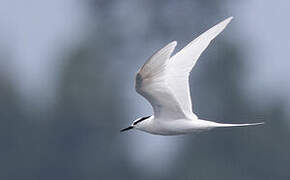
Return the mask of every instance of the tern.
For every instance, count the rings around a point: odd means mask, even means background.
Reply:
[[[223,127],[237,127],[257,125],[263,124],[264,122],[248,124],[228,124],[220,123],[199,119],[196,114],[193,113],[189,84],[189,76],[192,69],[200,56],[214,38],[223,31],[223,30],[232,19],[234,17],[229,17],[211,28],[192,41],[173,56],[171,57],[177,43],[175,40],[153,54],[141,68],[137,73],[135,81],[135,88],[137,92],[149,101],[153,108],[153,115],[136,119],[129,127],[121,130],[121,132],[133,129],[140,130],[151,134],[168,136],[171,135],[177,135],[203,131]]]

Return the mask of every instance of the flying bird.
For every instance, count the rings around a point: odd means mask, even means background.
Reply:
[[[189,76],[192,69],[200,56],[214,38],[223,31],[223,30],[232,19],[234,17],[229,17],[211,28],[192,41],[173,56],[171,56],[177,43],[175,40],[153,54],[141,68],[137,73],[135,81],[135,88],[137,92],[149,101],[153,108],[154,113],[153,115],[136,119],[129,127],[121,130],[121,132],[133,129],[140,130],[149,133],[159,135],[176,135],[203,131],[223,127],[236,127],[249,126],[262,124],[264,123],[240,124],[227,124],[214,122],[200,119],[192,112],[192,104],[189,85]]]

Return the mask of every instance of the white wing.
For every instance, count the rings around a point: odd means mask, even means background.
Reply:
[[[177,43],[175,41],[170,43],[166,46],[158,51],[152,56],[149,59],[138,72],[136,78],[136,91],[147,99],[151,104],[153,108],[155,117],[163,119],[170,119],[187,118],[193,116],[189,85],[188,81],[190,72],[201,54],[209,44],[226,26],[233,17],[230,17],[216,25],[199,36],[171,58],[169,58]]]
[[[174,49],[177,43],[174,41],[169,44],[152,55],[139,71],[136,76],[136,80],[135,85],[136,91],[147,99],[151,104],[153,108],[154,112],[154,116],[157,118],[170,118],[174,119],[179,118],[183,118],[185,115],[178,101],[173,92],[168,85],[168,79],[170,76],[168,73],[167,68],[169,61],[170,56]]]
[[[195,64],[202,53],[207,47],[212,40],[220,33],[221,33],[228,23],[231,21],[232,17],[230,17],[216,25],[205,32],[191,42],[185,47],[177,53],[172,57],[170,59],[170,68],[172,75],[169,81],[169,85],[175,93],[184,111],[190,113],[192,112],[192,106],[190,94],[189,84],[188,82],[190,73]]]

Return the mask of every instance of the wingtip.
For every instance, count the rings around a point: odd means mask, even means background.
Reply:
[[[221,24],[224,24],[226,26],[229,22],[230,24],[231,20],[235,17],[231,16],[227,18],[223,21],[222,22]]]
[[[177,41],[173,41],[169,43],[170,46],[174,46],[174,48],[177,44]]]
[[[228,18],[230,22],[234,17],[232,16],[228,17],[227,20]]]
[[[227,18],[217,24],[208,30],[207,32],[212,32],[213,35],[212,38],[216,37],[218,34],[222,32],[231,21],[233,18],[233,16],[231,16]]]
[[[173,41],[169,43],[162,49],[167,49],[172,48],[170,49],[174,50],[177,44],[177,41]]]

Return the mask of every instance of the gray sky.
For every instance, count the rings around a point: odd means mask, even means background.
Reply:
[[[249,94],[253,95],[249,98],[262,104],[266,104],[273,100],[273,98],[285,98],[286,103],[290,104],[290,83],[289,74],[290,62],[288,57],[288,53],[290,48],[290,42],[287,34],[290,32],[290,25],[288,19],[290,15],[289,9],[290,5],[290,1],[261,1],[263,0],[252,1],[248,0],[235,6],[231,5],[230,9],[236,18],[233,23],[236,29],[235,30],[237,34],[232,34],[233,39],[241,41],[243,44],[245,49],[243,49],[249,69],[248,77],[245,78],[245,94]],[[268,99],[262,98],[268,95]]]
[[[10,63],[11,74],[20,93],[25,101],[29,103],[36,104],[46,101],[53,100],[57,73],[56,67],[60,64],[61,47],[69,48],[75,44],[82,40],[85,30],[80,28],[94,21],[80,1],[58,0],[43,1],[31,0],[23,2],[12,0],[2,0],[0,8],[0,24],[1,28],[0,39],[0,45],[6,48],[12,55],[12,62],[0,62],[5,65]],[[255,101],[267,104],[270,99],[264,99],[265,95],[274,98],[279,98],[286,97],[286,102],[290,104],[290,87],[289,70],[290,64],[288,56],[290,45],[288,34],[290,27],[288,18],[290,15],[290,1],[264,1],[260,0],[254,1],[247,0],[236,4],[229,5],[227,9],[235,18],[227,28],[226,33],[230,36],[232,41],[241,41],[245,49],[242,50],[249,69],[248,77],[245,78],[245,93],[250,95]],[[162,165],[166,164],[170,167],[176,157],[176,153],[182,143],[179,138],[173,138],[169,140],[163,137],[150,137],[137,133],[136,137],[129,136],[135,139],[131,152],[132,159],[138,166],[147,166],[150,161],[160,158],[156,165],[146,169],[153,171],[159,171],[158,167],[162,169]],[[136,94],[132,96],[133,91],[133,86],[128,92],[127,96],[132,100],[132,107],[136,107],[135,111],[132,116],[136,117],[138,112],[142,110],[144,114],[152,112],[147,103],[139,103],[144,100]],[[155,155],[159,152],[155,149],[163,149],[165,153]],[[215,24],[208,24],[209,27]],[[188,41],[192,38],[188,36]],[[142,153],[142,158],[138,155]]]
[[[26,1],[2,0],[0,8],[0,18],[1,34],[0,32],[1,43],[9,52],[12,56],[11,58],[12,62],[1,62],[5,64],[9,63],[12,70],[11,76],[15,80],[15,84],[23,98],[28,103],[38,104],[44,101],[50,101],[54,95],[55,84],[57,72],[55,68],[61,58],[59,51],[66,50],[61,48],[71,47],[76,43],[81,40],[84,30],[80,28],[88,23],[87,18],[88,14],[85,10],[83,4],[76,1],[64,0],[60,1],[56,0],[44,1],[30,0]]]
[[[90,14],[86,10],[83,4],[76,1],[65,0],[61,1],[56,0],[46,1],[29,0],[25,2],[2,0],[0,8],[1,44],[13,54],[12,59],[13,76],[21,93],[29,99],[36,99],[32,96],[53,97],[56,73],[55,68],[60,59],[58,51],[61,51],[60,47],[69,47],[81,40],[85,30],[79,28],[92,21]],[[233,4],[229,5],[228,10],[235,18],[229,27],[227,33],[231,34],[232,41],[242,41],[245,47],[244,51],[247,57],[245,60],[249,65],[249,79],[245,80],[248,86],[244,89],[249,92],[259,96],[261,91],[268,94],[277,96],[289,94],[290,86],[290,79],[288,78],[288,71],[290,64],[287,53],[290,46],[290,42],[285,39],[290,29],[288,21],[290,1],[244,1],[237,4]]]

